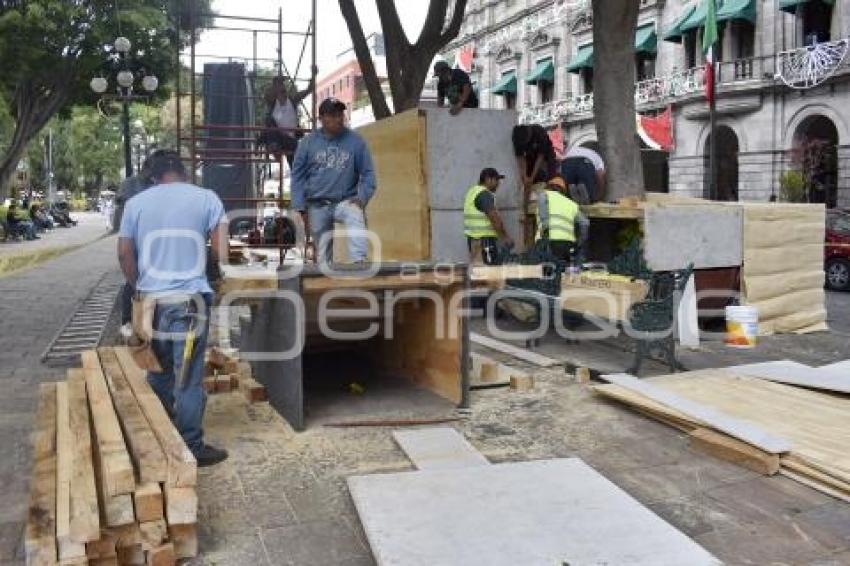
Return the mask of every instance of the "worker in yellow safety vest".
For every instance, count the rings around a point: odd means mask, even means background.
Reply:
[[[566,196],[567,190],[567,185],[563,178],[558,175],[549,180],[546,186],[546,190],[539,191],[537,197],[537,227],[536,241],[548,240],[550,249],[555,257],[565,262],[580,262],[582,255],[581,251],[586,240],[589,226],[589,220],[581,211],[578,204]]]
[[[508,250],[514,247],[514,240],[507,234],[503,221],[495,203],[495,194],[504,175],[492,168],[485,168],[480,174],[479,183],[468,189],[464,201],[464,232],[466,236],[470,255],[470,262],[491,265],[499,263],[500,254],[499,245]]]

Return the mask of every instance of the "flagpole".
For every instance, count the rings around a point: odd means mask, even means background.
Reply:
[[[709,147],[709,196],[710,200],[715,200],[719,198],[718,175],[717,145],[716,126],[716,67],[715,68],[714,79],[710,87],[711,91],[709,99],[710,140]],[[716,61],[711,66],[716,66]]]

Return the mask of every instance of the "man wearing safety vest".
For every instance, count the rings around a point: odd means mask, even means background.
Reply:
[[[505,229],[503,221],[496,207],[495,200],[495,193],[504,176],[492,168],[486,168],[481,171],[478,184],[473,186],[467,191],[464,202],[464,232],[467,238],[470,255],[470,262],[489,265],[499,263],[499,242],[507,250],[513,248],[514,242]]]
[[[549,180],[544,191],[539,191],[537,197],[537,227],[536,241],[548,239],[552,253],[559,259],[568,263],[572,260],[577,262],[581,262],[581,250],[587,238],[589,221],[581,212],[578,204],[566,196],[567,190],[567,185],[563,178],[558,175]]]

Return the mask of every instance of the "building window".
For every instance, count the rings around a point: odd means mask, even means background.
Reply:
[[[541,104],[545,104],[553,101],[554,97],[554,83],[546,81],[542,81],[538,83],[538,88],[539,100]]]
[[[637,80],[640,81],[651,79],[655,77],[655,69],[656,57],[654,54],[644,53],[638,53],[636,56],[636,68]]]
[[[583,94],[593,94],[593,87],[594,73],[593,68],[586,68],[581,70],[580,75],[581,82],[582,86],[582,90]]]
[[[697,43],[697,34],[696,30],[686,32],[683,36],[682,35],[685,54],[685,68],[690,69],[697,66],[697,54],[700,48]]]
[[[827,42],[831,40],[831,24],[833,8],[831,4],[823,1],[813,1],[797,5],[798,14],[802,11],[802,23],[803,45],[811,45],[818,43]]]

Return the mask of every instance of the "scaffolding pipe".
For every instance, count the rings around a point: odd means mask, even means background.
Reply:
[[[312,127],[315,131],[317,124],[317,110],[316,87],[317,63],[316,59],[317,43],[316,39],[317,33],[317,0],[312,0],[312,66],[311,70],[312,84]]]
[[[191,120],[194,125],[196,116],[196,36],[195,3],[191,1],[189,10],[191,43],[190,49],[191,53],[191,66],[190,102]],[[197,140],[195,127],[191,131],[191,142],[190,149],[192,158],[191,165],[191,177],[192,183],[197,184],[197,165],[195,156],[197,149]]]

